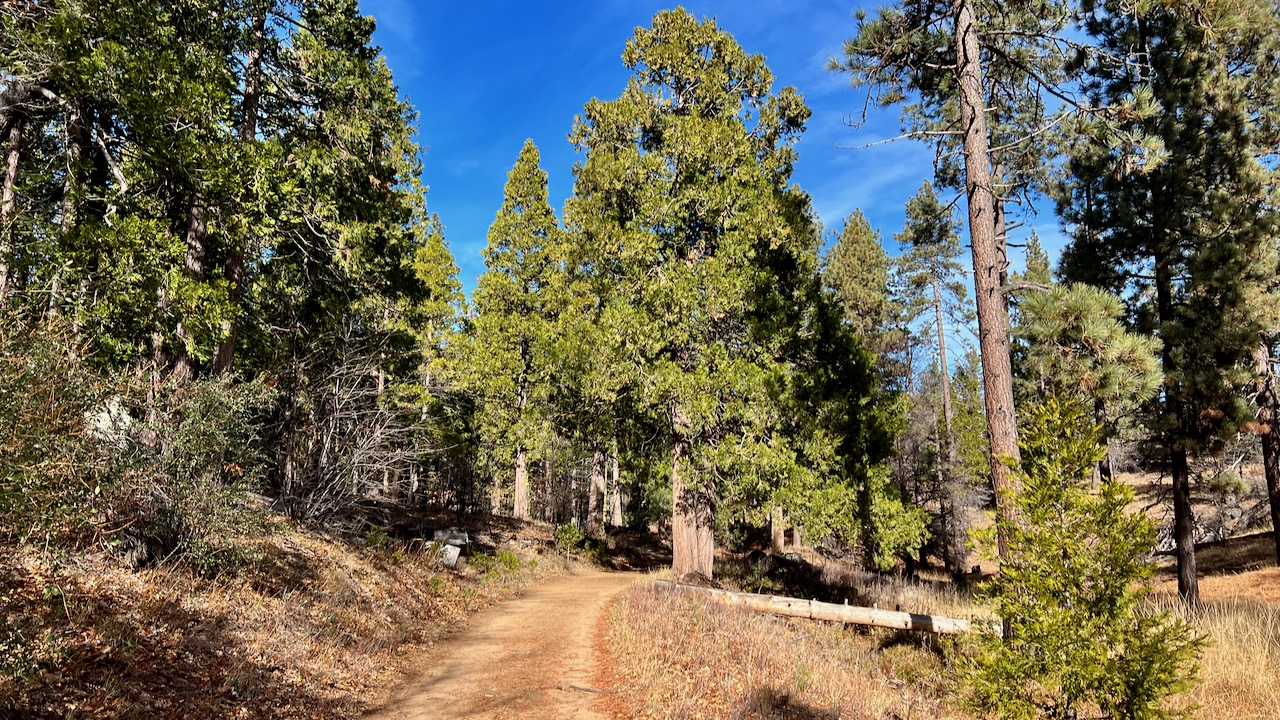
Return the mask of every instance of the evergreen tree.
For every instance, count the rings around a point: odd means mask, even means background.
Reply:
[[[1261,4],[1242,14],[1235,5],[1211,3],[1195,14],[1179,7],[1154,6],[1136,14],[1114,2],[1086,3],[1084,26],[1106,53],[1133,58],[1122,72],[1109,65],[1086,64],[1086,92],[1100,103],[1131,96],[1146,96],[1159,113],[1134,115],[1103,142],[1082,139],[1071,147],[1068,179],[1058,193],[1059,211],[1074,236],[1061,264],[1066,278],[1109,288],[1130,298],[1129,315],[1134,327],[1160,338],[1165,387],[1154,425],[1172,477],[1180,594],[1193,603],[1198,597],[1188,454],[1213,448],[1250,418],[1241,388],[1253,379],[1246,363],[1264,325],[1267,302],[1258,302],[1258,292],[1272,271],[1266,262],[1275,228],[1275,216],[1266,206],[1261,170],[1254,153],[1255,114],[1247,99],[1249,63],[1237,63],[1238,23],[1265,13]],[[1159,152],[1136,151],[1154,157],[1141,173],[1134,172],[1135,147],[1126,138],[1141,138]]]
[[[1133,490],[1120,483],[1105,484],[1096,497],[1089,493],[1083,480],[1102,453],[1100,429],[1090,424],[1082,407],[1056,399],[1030,410],[1023,430],[1021,488],[1013,498],[1019,520],[1004,528],[1010,546],[999,576],[984,588],[1009,631],[1005,636],[983,635],[973,643],[975,651],[961,662],[971,702],[977,711],[1006,718],[1165,718],[1161,700],[1186,688],[1193,682],[1200,643],[1187,625],[1143,606],[1153,568],[1145,558],[1154,546],[1156,524],[1143,515],[1127,513]]]
[[[789,368],[810,345],[800,341],[828,324],[829,313],[817,311],[817,245],[807,196],[787,183],[794,160],[794,145],[809,112],[792,87],[771,93],[772,77],[760,56],[749,55],[711,21],[699,22],[683,10],[659,13],[628,42],[622,61],[634,74],[618,100],[589,102],[571,137],[586,157],[576,170],[575,194],[566,207],[566,221],[578,242],[571,265],[593,284],[605,305],[599,313],[625,386],[646,421],[664,429],[672,508],[674,570],[711,576],[718,503],[724,497],[758,498],[786,478],[817,478],[813,463],[832,454],[815,449],[810,463],[789,440],[777,389],[788,387]],[[858,373],[841,392],[865,397],[871,380],[865,355],[845,357],[843,366]],[[861,429],[869,421],[849,416]]]
[[[889,386],[903,389],[907,383],[907,354],[904,346],[907,340],[900,304],[890,291],[894,263],[882,246],[879,232],[872,227],[860,210],[855,210],[846,220],[822,263],[822,273],[825,284],[837,297],[847,322],[852,330],[877,357],[882,376]]]
[[[480,399],[481,431],[498,464],[511,462],[514,477],[512,516],[522,519],[530,518],[529,460],[540,459],[539,451],[550,443],[552,430],[548,413],[548,395],[556,368],[552,364],[551,347],[561,302],[557,295],[561,266],[560,229],[548,201],[547,175],[540,167],[538,148],[530,140],[525,142],[506,184],[503,204],[490,228],[485,257],[486,271],[478,282],[474,300],[477,315],[472,324],[470,349],[467,355],[467,384]]]
[[[1104,429],[1104,439],[1109,440],[1115,433],[1117,419],[1132,413],[1156,394],[1163,380],[1158,361],[1160,341],[1127,331],[1120,321],[1124,312],[1120,299],[1106,290],[1080,284],[1054,285],[1049,291],[1029,293],[1022,301],[1015,333],[1025,344],[1022,366],[1025,398],[1055,397],[1074,400],[1093,410],[1093,421]],[[1105,456],[1098,467],[1101,478],[1109,482],[1112,476],[1110,462]]]
[[[456,271],[436,221],[427,213],[413,133],[414,112],[400,97],[371,40],[373,20],[359,15],[354,0],[292,0],[107,3],[91,2],[19,3],[0,12],[0,50],[8,67],[0,104],[5,170],[0,207],[0,302],[28,315],[68,324],[101,370],[128,369],[152,379],[144,413],[153,425],[164,421],[162,406],[215,374],[226,374],[228,386],[266,372],[279,391],[264,445],[275,459],[274,491],[332,508],[368,491],[387,496],[409,489],[427,462],[418,397],[459,301]]]
[[[1062,31],[1070,15],[1060,3],[982,3],[970,0],[950,4],[908,2],[881,8],[873,19],[860,14],[857,35],[846,42],[842,59],[832,62],[833,69],[851,74],[855,85],[869,86],[880,105],[903,104],[908,135],[935,141],[939,158],[954,153],[963,163],[942,163],[938,179],[962,188],[966,199],[991,454],[990,478],[998,496],[1010,485],[1009,459],[1016,466],[1018,453],[1010,355],[1009,320],[1005,283],[1007,225],[1004,207],[1013,187],[1038,173],[1044,131],[1058,121],[1048,118],[1043,96],[1055,92],[1066,50]]]

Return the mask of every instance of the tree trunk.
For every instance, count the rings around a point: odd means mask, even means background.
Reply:
[[[671,479],[672,485],[672,530],[673,572],[677,578],[689,575],[699,575],[709,580],[712,576],[714,519],[709,497],[697,484],[687,482],[683,470],[689,467],[688,458],[687,420],[682,410],[677,408],[673,410],[672,459]]]
[[[1163,343],[1162,362],[1166,377],[1164,407],[1167,420],[1173,427],[1165,432],[1165,444],[1169,457],[1173,496],[1175,550],[1177,562],[1179,595],[1186,603],[1199,604],[1199,594],[1194,539],[1194,521],[1190,489],[1190,475],[1186,447],[1182,444],[1187,435],[1186,411],[1181,398],[1177,375],[1178,371],[1172,345],[1167,340]],[[1157,257],[1155,267],[1158,315],[1162,333],[1173,324],[1173,296],[1171,260],[1167,257]]]
[[[0,306],[4,305],[8,294],[11,269],[11,254],[13,249],[11,241],[13,234],[11,226],[16,194],[16,182],[21,143],[22,121],[15,121],[9,131],[6,148],[3,184],[0,190]]]
[[[513,501],[513,507],[512,516],[521,520],[529,520],[529,501],[527,453],[524,447],[518,447],[515,454]]]
[[[593,455],[588,498],[588,516],[586,524],[588,538],[599,539],[604,537],[606,475],[605,470],[605,454],[597,449]]]
[[[1005,463],[1019,463],[1011,372],[1008,308],[1001,281],[1007,265],[996,231],[995,200],[991,184],[989,141],[986,123],[980,52],[975,17],[974,0],[955,0],[956,42],[960,119],[964,134],[964,158],[969,230],[972,250],[985,405],[989,435],[991,477],[998,515],[1007,520],[1011,519],[1006,495],[1013,482],[1012,469]],[[997,534],[998,555],[1002,560],[1008,557],[1008,539],[1003,531]]]
[[[771,551],[775,554],[782,554],[785,550],[785,528],[784,524],[783,511],[781,506],[774,506],[771,511],[770,521],[770,528],[771,532],[770,537]]]
[[[196,196],[189,210],[189,221],[184,262],[186,276],[193,284],[204,281],[204,265],[207,235],[206,210],[200,197]],[[188,348],[194,345],[194,337],[183,320],[178,320],[175,333],[178,341],[174,358],[174,375],[181,382],[188,380],[194,375],[193,363]]]
[[[1254,350],[1255,368],[1258,375],[1256,382],[1264,473],[1268,493],[1277,561],[1280,565],[1280,399],[1276,392],[1269,345],[1264,340]]]
[[[1105,433],[1103,445],[1104,457],[1097,463],[1096,470],[1097,479],[1102,483],[1110,484],[1114,479],[1110,449],[1111,436],[1107,422],[1105,402],[1101,398],[1095,399],[1094,408],[1094,422],[1103,428]],[[1095,482],[1094,491],[1098,490],[1099,482]]]
[[[935,306],[939,353],[940,371],[943,395],[943,412],[945,433],[946,455],[949,470],[957,464],[957,458],[953,430],[954,417],[945,332],[943,321],[943,315],[942,300],[938,280],[935,276],[932,283]]]
[[[70,250],[72,235],[78,223],[79,213],[79,194],[83,184],[83,159],[89,143],[89,136],[82,112],[74,105],[67,110],[66,129],[67,142],[66,155],[67,171],[63,186],[63,193],[61,201],[60,234],[59,242],[60,250]],[[53,260],[57,266],[51,279],[45,319],[51,322],[61,316],[63,301],[63,276],[66,266],[60,254]]]
[[[615,444],[614,452],[608,456],[609,472],[609,500],[608,523],[609,527],[622,527],[624,523],[622,488],[620,481],[620,474],[619,461]]]
[[[243,291],[244,249],[237,239],[230,239],[224,264],[224,274],[229,285],[228,299],[233,315],[221,321],[222,339],[218,345],[214,360],[213,371],[218,374],[226,373],[232,366],[237,341],[238,327],[235,314],[239,312]],[[253,29],[253,42],[246,56],[241,124],[239,130],[239,139],[242,145],[250,145],[254,140],[257,132],[260,98],[260,83],[266,13],[262,10],[255,19]]]

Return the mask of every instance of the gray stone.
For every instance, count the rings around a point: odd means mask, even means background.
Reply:
[[[97,408],[85,411],[83,418],[87,433],[90,437],[101,445],[122,448],[128,445],[135,421],[129,414],[120,396],[112,396]]]

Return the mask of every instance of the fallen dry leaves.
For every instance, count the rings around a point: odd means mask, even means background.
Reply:
[[[208,580],[176,567],[129,571],[102,553],[58,559],[10,546],[0,547],[0,610],[7,620],[0,634],[0,717],[49,718],[349,718],[376,706],[402,676],[406,660],[420,655],[469,613],[513,594],[534,575],[555,572],[556,562],[537,563],[525,550],[520,570],[483,573],[437,569],[425,553],[401,547],[359,548],[282,523],[253,549],[257,562],[234,577]]]

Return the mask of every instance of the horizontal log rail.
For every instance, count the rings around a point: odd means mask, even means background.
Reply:
[[[877,608],[843,605],[796,598],[719,590],[660,580],[655,582],[658,588],[703,594],[723,604],[741,607],[757,612],[781,616],[939,634],[963,634],[977,632],[1001,633],[1001,623],[997,621],[972,620],[935,615],[883,610]]]

